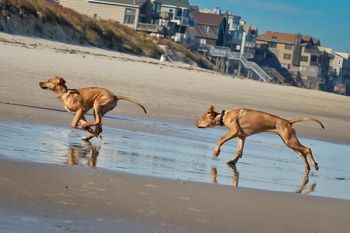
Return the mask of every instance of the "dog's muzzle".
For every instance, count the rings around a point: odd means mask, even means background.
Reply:
[[[43,82],[39,82],[39,86],[43,89],[47,89],[47,88]]]

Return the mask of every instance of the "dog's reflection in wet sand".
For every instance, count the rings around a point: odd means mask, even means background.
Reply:
[[[233,172],[231,185],[234,187],[238,187],[239,177],[239,173],[235,165],[230,165],[228,164],[229,167],[232,168]],[[217,173],[218,175],[217,169],[216,167],[212,167],[211,170],[211,182],[214,184],[218,183],[217,178]]]
[[[310,184],[308,184],[309,180],[309,175],[304,175],[303,179],[300,185],[296,188],[295,193],[299,193],[306,194],[310,193],[314,191],[316,187],[316,183]]]
[[[71,144],[68,146],[67,161],[69,165],[83,165],[82,161],[86,159],[86,165],[90,167],[96,167],[97,160],[98,154],[99,156],[99,151],[101,147],[100,145],[98,146],[93,145],[89,142],[85,142],[83,145],[79,144]]]
[[[306,194],[308,194],[314,191],[316,187],[316,183],[311,184],[307,184],[309,183],[309,175],[307,174],[306,173],[303,177],[301,184],[296,188],[295,193]],[[228,165],[232,170],[233,172],[231,184],[234,187],[238,187],[239,179],[239,172],[236,167],[235,165],[229,164]],[[218,176],[218,172],[216,167],[212,167],[210,173],[211,179],[211,183],[215,184],[218,183],[217,176]]]

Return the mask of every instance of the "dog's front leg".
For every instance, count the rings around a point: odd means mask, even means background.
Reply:
[[[89,133],[95,137],[98,137],[99,135],[93,131],[90,127],[81,127],[77,124],[81,121],[83,121],[83,126],[85,121],[86,122],[84,115],[83,110],[82,111],[81,109],[76,112],[71,124],[71,127],[76,129],[85,130],[89,132]],[[84,140],[88,140],[92,138],[92,137],[88,139],[84,138],[82,139]]]
[[[235,130],[230,130],[227,134],[219,138],[218,142],[215,148],[214,149],[213,154],[216,158],[220,153],[220,149],[223,144],[233,138],[237,136],[237,131]]]
[[[80,110],[76,111],[75,115],[71,123],[71,127],[76,129],[80,129],[83,130],[83,128],[78,126],[79,121],[82,119],[83,115],[83,110],[79,109]]]
[[[236,153],[236,157],[234,159],[227,162],[230,165],[235,165],[242,156],[243,152],[244,145],[245,141],[245,137],[239,137],[237,143]]]

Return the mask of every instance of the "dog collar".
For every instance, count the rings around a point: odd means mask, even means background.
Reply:
[[[225,114],[225,110],[222,110],[221,114],[220,115],[220,126],[224,126],[224,124],[223,119]]]

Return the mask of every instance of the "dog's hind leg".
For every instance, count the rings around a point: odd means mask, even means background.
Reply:
[[[311,149],[307,147],[304,147],[304,153],[308,155],[311,161],[312,165],[313,166],[315,170],[319,170],[319,168],[318,164],[315,160],[312,153]]]
[[[303,160],[305,169],[305,174],[308,174],[310,170],[310,166],[307,160],[307,156],[309,155],[312,164],[316,171],[317,169],[318,171],[318,165],[314,159],[312,155],[311,149],[306,147],[299,142],[296,136],[295,130],[294,129],[290,127],[285,127],[281,132],[277,132],[288,147],[292,149],[298,154],[300,155]]]
[[[97,104],[94,104],[93,110],[94,120],[93,122],[85,122],[83,125],[83,127],[88,127],[100,125],[102,122],[101,106]]]

